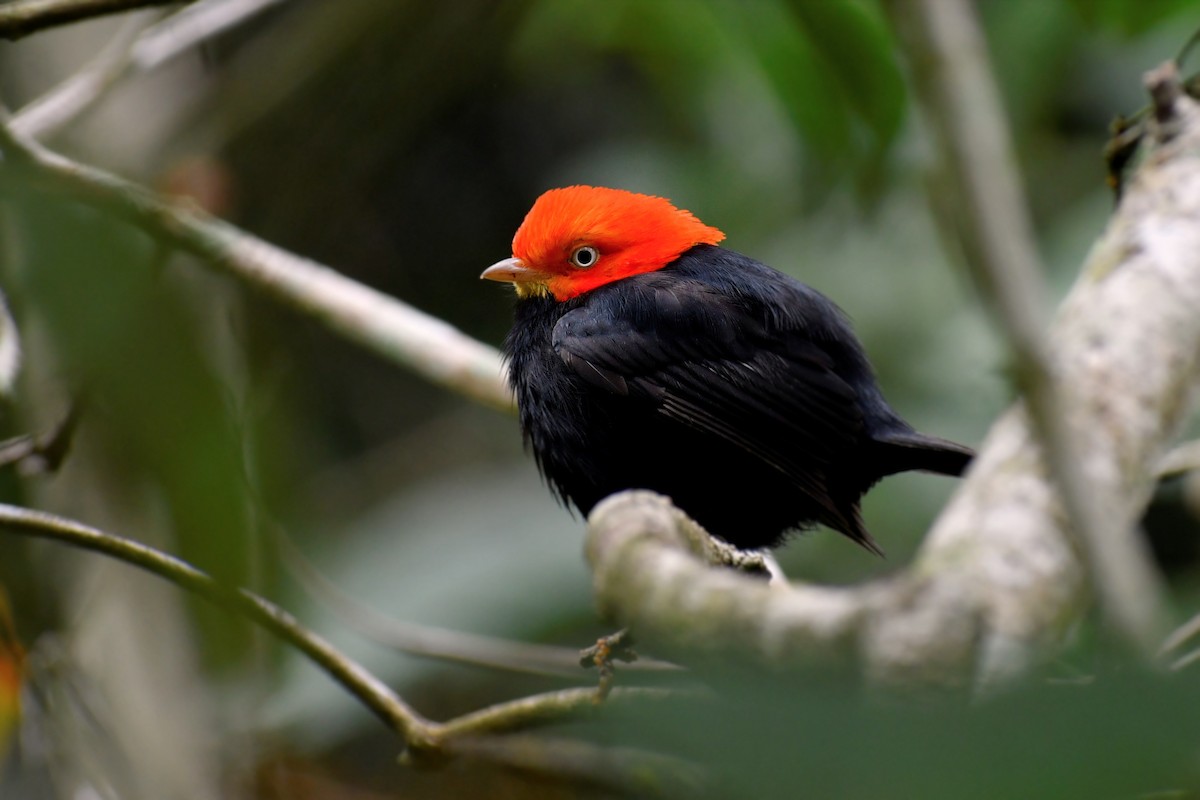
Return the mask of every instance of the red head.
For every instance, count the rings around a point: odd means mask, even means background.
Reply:
[[[660,269],[696,244],[715,244],[725,237],[721,231],[703,224],[689,212],[677,208],[663,198],[603,187],[574,186],[547,191],[537,199],[513,239],[513,258],[496,263],[482,274],[484,279],[512,282],[520,296],[550,294],[561,302],[615,280]]]

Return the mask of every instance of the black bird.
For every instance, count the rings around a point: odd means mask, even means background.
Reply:
[[[661,198],[599,187],[576,186],[548,191],[537,200],[513,240],[513,256],[486,269],[483,278],[514,283],[517,294],[514,325],[504,344],[523,432],[542,473],[559,498],[587,514],[602,498],[627,488],[660,491],[713,534],[742,549],[776,546],[789,530],[824,523],[875,553],[883,553],[863,524],[859,506],[862,495],[883,476],[911,469],[960,476],[974,456],[968,447],[917,432],[886,403],[862,347],[840,309],[816,290],[755,260],[716,246],[725,235]]]

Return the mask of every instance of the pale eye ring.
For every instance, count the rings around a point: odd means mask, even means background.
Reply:
[[[600,252],[594,247],[585,245],[576,248],[570,255],[570,263],[574,266],[581,269],[586,269],[590,268],[596,264],[600,257]]]

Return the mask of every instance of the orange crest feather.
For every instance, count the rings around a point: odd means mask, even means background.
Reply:
[[[547,191],[537,199],[514,237],[512,254],[528,265],[551,276],[545,284],[557,300],[566,300],[615,280],[660,269],[696,244],[715,244],[726,238],[720,230],[706,225],[688,211],[677,208],[665,198],[602,187],[573,186]],[[595,247],[601,256],[593,268],[581,269],[570,264],[571,252],[583,245]]]

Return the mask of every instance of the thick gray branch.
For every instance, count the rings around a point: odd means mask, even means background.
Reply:
[[[800,585],[776,589],[732,571],[710,569],[679,513],[657,496],[634,492],[610,499],[594,511],[587,539],[599,603],[615,620],[633,627],[642,641],[663,653],[736,650],[755,661],[784,665],[840,653],[857,660],[866,676],[883,681],[987,681],[1017,672],[1058,641],[1088,605],[1089,569],[1068,532],[1063,506],[1046,475],[1043,455],[1024,408],[1017,405],[994,425],[961,489],[935,525],[913,564],[897,578],[846,590]],[[1159,136],[1100,241],[1096,244],[1049,333],[1075,430],[1080,433],[1078,470],[1086,482],[1090,500],[1132,540],[1138,515],[1147,501],[1158,461],[1192,405],[1200,352],[1200,110],[1187,95],[1173,96],[1168,113],[1171,137]]]
[[[1044,333],[1048,325],[1040,264],[998,90],[991,75],[984,35],[967,0],[893,0],[888,4],[913,66],[915,93],[939,145],[941,164],[953,181],[954,220],[973,276],[992,305],[1009,346],[1032,427],[1043,446],[1043,459],[1086,559],[1105,615],[1124,639],[1148,655],[1154,652],[1163,632],[1160,593],[1144,555],[1130,543],[1125,522],[1091,499],[1088,480],[1080,469],[1083,432],[1071,424],[1071,396]]]

